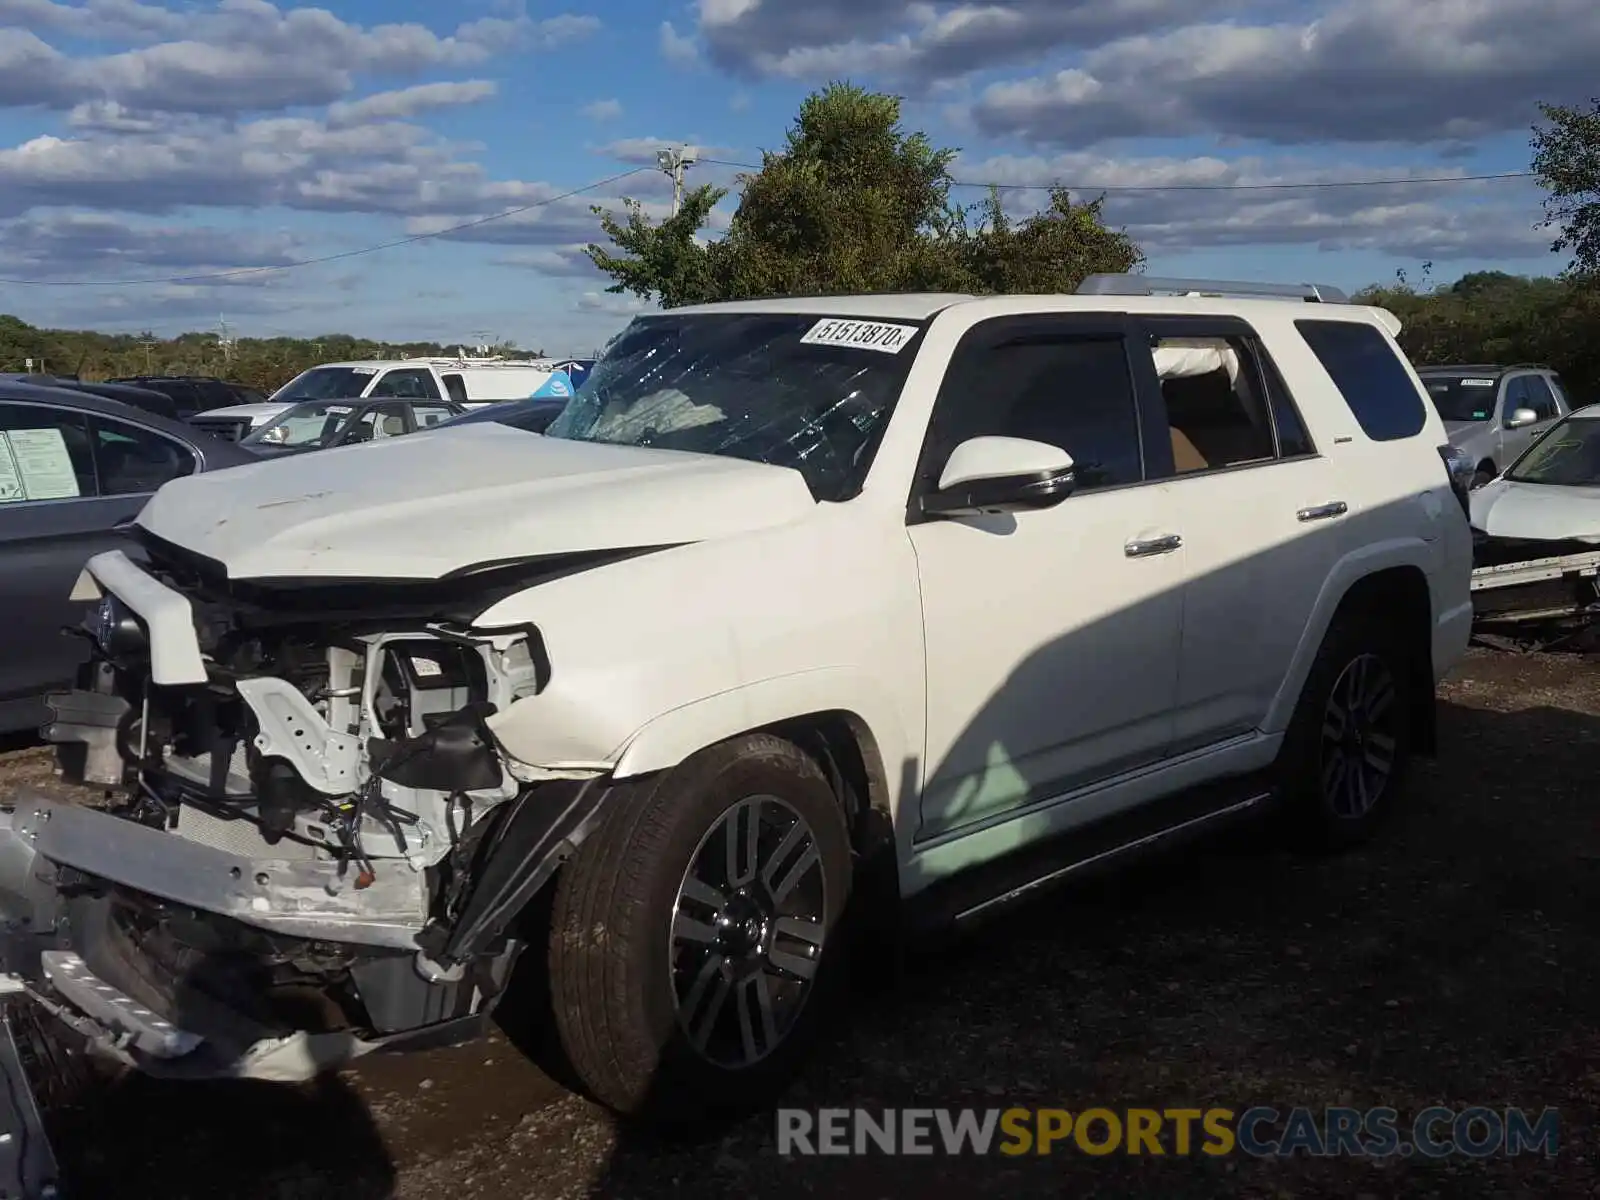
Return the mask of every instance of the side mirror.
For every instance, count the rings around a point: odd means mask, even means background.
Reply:
[[[1522,428],[1537,422],[1539,418],[1537,413],[1530,408],[1520,407],[1514,410],[1506,422],[1506,428],[1511,429]]]
[[[951,454],[940,477],[938,490],[920,501],[923,514],[930,516],[951,517],[1052,507],[1068,496],[1076,483],[1072,457],[1060,447],[1026,439],[987,436],[974,438],[960,444]]]

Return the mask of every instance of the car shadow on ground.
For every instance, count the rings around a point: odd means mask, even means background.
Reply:
[[[1564,1149],[1556,1159],[1252,1159],[1236,1156],[1090,1157],[1068,1144],[1047,1158],[777,1157],[773,1115],[750,1118],[692,1146],[625,1129],[588,1194],[616,1199],[672,1195],[682,1185],[708,1196],[966,1196],[983,1187],[1012,1195],[1317,1196],[1594,1195],[1597,1177],[1591,1132],[1600,1113],[1600,1012],[1593,1003],[1600,985],[1600,829],[1591,781],[1600,773],[1600,719],[1548,706],[1505,714],[1447,703],[1441,707],[1441,759],[1416,766],[1407,802],[1371,848],[1324,860],[1290,854],[1260,825],[1052,893],[935,955],[914,955],[893,995],[868,997],[783,1103],[799,1108],[972,1106],[1127,1107],[1390,1106],[1409,1116],[1432,1104],[1560,1110]]]

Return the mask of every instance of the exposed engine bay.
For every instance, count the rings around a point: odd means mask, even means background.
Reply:
[[[485,724],[488,716],[544,689],[552,670],[537,628],[473,630],[469,615],[493,580],[474,580],[475,601],[454,606],[446,588],[376,606],[345,583],[281,591],[221,585],[200,560],[151,539],[149,564],[114,563],[188,599],[205,681],[162,685],[149,620],[86,572],[101,598],[81,632],[94,647],[75,690],[48,697],[53,719],[44,729],[69,780],[107,787],[110,811],[47,803],[11,815],[11,843],[58,866],[48,904],[59,945],[39,951],[39,974],[79,1011],[102,1024],[119,1051],[189,1072],[293,1079],[396,1040],[457,1040],[479,1032],[520,949],[513,918],[577,843],[596,804],[596,771],[544,772],[510,760]],[[525,566],[505,586],[528,586]]]

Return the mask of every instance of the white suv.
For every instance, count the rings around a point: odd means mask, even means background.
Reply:
[[[147,1069],[293,1079],[376,1048],[440,1044],[479,1032],[520,952],[545,958],[559,1038],[587,1089],[618,1111],[669,1120],[768,1101],[792,1074],[829,1005],[848,928],[949,928],[1072,871],[1257,811],[1276,811],[1307,845],[1358,843],[1392,807],[1408,757],[1433,748],[1435,682],[1465,650],[1471,616],[1464,478],[1449,475],[1442,423],[1394,340],[1395,319],[1322,288],[1269,288],[1107,276],[1068,296],[899,295],[775,300],[673,310],[634,321],[543,438],[492,422],[169,483],[137,520],[149,565],[112,553],[91,560],[77,594],[103,600],[89,627],[99,655],[47,730],[71,775],[124,789],[117,814],[28,799],[0,839],[0,893],[39,937],[17,968],[115,1053]]]

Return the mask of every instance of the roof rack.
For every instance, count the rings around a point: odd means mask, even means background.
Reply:
[[[1278,284],[1200,279],[1166,278],[1126,273],[1122,274],[1091,274],[1077,288],[1078,295],[1151,296],[1160,293],[1290,299],[1326,303],[1349,303],[1348,295],[1342,290],[1328,285],[1314,284]]]

